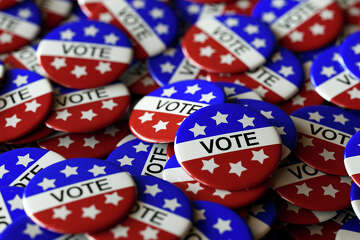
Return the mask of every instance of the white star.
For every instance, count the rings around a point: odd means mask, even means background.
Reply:
[[[267,95],[268,90],[263,87],[261,85],[259,86],[255,89],[253,90],[262,97],[265,97],[266,93]]]
[[[117,127],[113,126],[109,126],[111,127],[107,127],[104,132],[105,135],[109,135],[113,137],[117,134],[116,133],[120,131]]]
[[[66,167],[62,170],[60,172],[66,175],[64,176],[67,178],[73,175],[76,175],[74,176],[78,175],[77,169],[79,168],[77,167],[72,167],[68,165],[66,165]]]
[[[257,215],[262,212],[266,213],[265,212],[265,211],[263,207],[265,207],[261,204],[257,204],[259,205],[256,205],[251,208],[251,212],[255,215]]]
[[[232,231],[232,229],[230,225],[231,224],[231,220],[226,220],[221,218],[217,218],[217,223],[212,227],[218,230],[220,234],[222,234],[226,231]]]
[[[152,9],[149,13],[153,19],[156,19],[163,18],[164,14],[164,11],[160,8],[156,8],[156,7]]]
[[[245,128],[249,126],[253,126],[253,127],[255,126],[253,122],[256,119],[253,117],[248,117],[245,113],[242,118],[243,119],[239,119],[238,122],[242,123],[243,128]]]
[[[169,26],[165,24],[160,23],[155,26],[155,30],[159,35],[168,34],[168,30]]]
[[[53,210],[53,214],[52,218],[55,219],[59,219],[66,220],[67,216],[71,214],[71,211],[66,208],[66,206],[61,206],[63,207],[55,208]]]
[[[274,119],[274,117],[272,115],[272,111],[267,111],[261,110],[260,113],[265,117],[268,119]]]
[[[164,201],[163,208],[167,208],[171,210],[171,211],[175,211],[178,208],[182,206],[177,200],[177,198],[169,199],[165,198]]]
[[[292,32],[289,36],[291,40],[293,43],[297,42],[301,42],[303,41],[304,33],[299,31],[296,31]]]
[[[213,95],[213,92],[210,92],[206,94],[201,94],[201,99],[198,101],[203,101],[207,103],[209,103],[211,100],[216,98],[217,97]]]
[[[68,112],[68,110],[66,109],[61,111],[56,111],[56,119],[61,119],[65,121],[69,118],[68,117],[72,116],[72,114]]]
[[[273,54],[272,59],[271,57],[272,62],[275,62],[283,60],[282,56],[280,52],[275,52],[277,53]]]
[[[17,156],[18,160],[16,164],[17,165],[24,165],[22,166],[27,167],[29,163],[34,161],[34,159],[30,158],[30,154],[27,154],[23,156],[18,155],[20,156]]]
[[[119,39],[119,37],[117,37],[114,33],[110,33],[110,34],[104,36],[104,39],[105,43],[110,44],[116,44]]]
[[[323,35],[325,30],[324,26],[317,23],[312,26],[310,28],[311,31],[314,36],[321,35]]]
[[[334,120],[334,122],[337,122],[343,124],[341,125],[346,125],[346,121],[347,122],[350,120],[346,118],[343,114],[338,114],[340,115],[333,114]]]
[[[330,10],[327,9],[323,10],[320,14],[320,18],[321,16],[322,20],[329,20],[333,19],[334,15],[334,12]]]
[[[154,229],[148,226],[142,231],[140,231],[140,236],[141,234],[144,240],[154,240],[158,239],[158,236],[157,236],[159,232],[159,230]]]
[[[140,122],[143,123],[148,121],[151,121],[154,114],[155,113],[150,113],[146,112],[141,116],[137,118],[142,121]]]
[[[324,191],[323,195],[325,196],[326,195],[330,196],[334,198],[336,197],[336,193],[340,191],[336,189],[331,185],[333,184],[329,184],[329,185],[325,187],[326,186],[322,186],[322,188]]]
[[[23,210],[24,208],[23,209],[22,198],[18,195],[14,195],[16,196],[12,199],[7,201],[8,204],[10,204],[11,208],[10,210],[13,211],[18,209]]]
[[[38,185],[38,186],[42,187],[43,192],[44,191],[50,188],[54,188],[56,187],[54,183],[55,183],[56,179],[49,179],[45,177],[44,177],[42,181],[36,185]]]
[[[197,123],[195,123],[194,127],[189,129],[189,131],[191,131],[194,135],[194,137],[196,137],[200,135],[205,135],[206,137],[206,135],[205,131],[204,131],[207,126],[202,126]]]
[[[0,166],[0,179],[2,179],[5,174],[9,172],[5,167],[5,164],[4,164]]]
[[[154,197],[156,197],[157,194],[163,191],[158,187],[158,184],[153,184],[155,185],[145,185],[146,189],[145,188],[144,194],[149,194]]]
[[[76,34],[72,31],[70,30],[72,29],[67,29],[65,30],[60,32],[61,38],[63,40],[72,40],[72,39],[75,35]]]
[[[310,236],[315,235],[322,235],[322,232],[323,226],[317,224],[313,224],[313,225],[306,226],[306,227],[310,232]]]
[[[346,184],[350,186],[352,185],[352,181],[350,177],[341,176],[340,179],[340,183],[342,183]]]
[[[5,127],[11,127],[16,128],[18,123],[22,121],[21,119],[17,118],[17,115],[15,114],[10,117],[6,118],[5,117],[6,123]]]
[[[62,147],[69,148],[69,146],[73,143],[75,142],[68,136],[65,137],[59,138],[58,137],[59,143],[56,145],[59,147],[64,146]]]
[[[110,66],[110,63],[109,62],[105,63],[107,62],[99,62],[99,63],[96,67],[95,69],[101,73],[102,74],[107,73],[105,72],[110,72],[112,70]]]
[[[203,186],[202,188],[199,182],[194,182],[196,183],[187,183],[187,187],[186,191],[191,192],[194,194],[196,194],[200,191],[204,189]]]
[[[203,43],[209,38],[203,33],[197,33],[199,34],[195,34],[194,37],[193,41],[196,42]]]
[[[134,7],[135,8],[139,9],[143,9],[145,6],[145,2],[140,0],[134,0],[132,3]]]
[[[126,155],[124,155],[121,159],[117,159],[118,162],[120,162],[120,165],[123,166],[127,165],[132,166],[132,161],[136,159],[134,158],[130,158]]]
[[[26,107],[25,112],[29,112],[30,111],[35,113],[37,111],[37,107],[38,108],[42,105],[36,102],[38,101],[34,100],[33,101],[25,103]]]
[[[199,13],[200,9],[200,8],[199,6],[195,4],[192,4],[187,7],[187,11],[188,13],[194,15],[192,14],[196,14]]]
[[[291,76],[289,75],[293,75],[295,74],[293,70],[292,66],[281,66],[281,70],[280,68],[279,73],[286,77]]]
[[[84,34],[85,36],[89,36],[96,37],[96,35],[98,32],[100,30],[93,25],[90,25],[90,26],[83,28]]]
[[[229,174],[235,174],[239,177],[241,176],[242,172],[246,171],[248,169],[244,167],[243,168],[241,161],[236,162],[238,163],[231,163],[231,162],[229,163],[230,167]]]
[[[107,23],[111,22],[113,19],[112,15],[110,13],[107,12],[99,14],[99,21]]]
[[[273,7],[279,9],[283,8],[285,5],[285,1],[283,0],[273,0],[271,4],[272,6]]]
[[[84,147],[89,147],[93,149],[94,149],[96,144],[101,143],[94,137],[96,136],[92,136],[92,137],[82,139],[84,140],[83,148]]]
[[[274,13],[272,12],[265,12],[264,14],[263,12],[262,19],[263,21],[267,23],[270,23],[275,20],[276,17]]]
[[[258,151],[251,151],[253,155],[252,159],[250,160],[257,161],[262,164],[263,164],[264,160],[268,158],[269,158],[269,156],[265,154],[263,149],[262,149]]]
[[[18,11],[18,15],[19,17],[27,19],[28,18],[32,15],[31,11],[29,9],[25,8],[26,9],[21,9]]]
[[[174,57],[175,53],[176,55],[177,50],[174,48],[169,48],[167,49],[163,52],[164,57],[165,56]]]
[[[331,152],[324,148],[322,153],[319,153],[319,155],[323,157],[324,161],[332,160],[336,160],[334,156],[334,153],[336,152]]]
[[[252,45],[253,45],[257,48],[259,48],[266,47],[266,43],[265,39],[262,39],[256,38],[252,41]]]
[[[304,106],[304,102],[306,101],[306,98],[301,96],[302,95],[297,95],[291,100],[292,102],[292,104],[293,106],[297,105]]]
[[[214,54],[212,53],[215,53],[215,49],[214,49],[210,46],[208,44],[208,46],[200,48],[200,56],[210,57]]]
[[[201,170],[205,171],[209,171],[212,175],[214,173],[214,169],[218,168],[219,166],[219,165],[215,163],[214,158],[209,159],[211,160],[202,160],[203,165],[201,169]]]
[[[231,87],[224,87],[223,89],[227,97],[228,96],[235,95],[236,94],[235,87],[229,88]]]
[[[287,134],[284,129],[284,125],[283,127],[275,127],[279,135],[287,135]]]
[[[161,95],[162,96],[170,97],[174,94],[178,92],[177,91],[174,87],[170,87],[172,88],[163,89],[163,91]]]
[[[135,148],[136,152],[136,153],[141,152],[146,152],[148,151],[148,147],[151,145],[142,144],[144,143],[140,142],[136,145],[132,147]]]
[[[350,11],[348,11],[351,16],[353,16],[358,17],[360,14],[360,9],[355,7],[356,6],[352,6],[349,10]]]
[[[360,89],[359,91],[356,87],[351,90],[347,92],[349,95],[351,100],[352,99],[360,99]]]
[[[87,110],[89,111],[81,111],[82,117],[81,115],[81,119],[86,119],[90,121],[93,121],[91,120],[99,114],[94,113],[92,109]]]
[[[58,70],[63,67],[66,67],[67,66],[66,61],[66,59],[65,58],[61,58],[55,57],[53,61],[51,62],[51,66],[52,66],[57,70]]]
[[[5,32],[4,32],[0,34],[0,42],[3,43],[11,43],[13,39],[12,40],[13,36],[12,35]]]
[[[169,74],[173,73],[175,66],[176,65],[171,64],[168,60],[166,63],[160,64],[161,72],[164,73],[169,73]]]
[[[309,120],[314,120],[318,122],[322,121],[320,120],[324,118],[322,115],[320,115],[318,111],[316,112],[311,112],[307,113],[309,114]]]
[[[302,136],[301,139],[298,140],[298,142],[302,144],[304,148],[305,147],[310,146],[314,146],[312,142],[313,139],[311,138],[305,137],[307,136]]]
[[[187,88],[185,92],[186,93],[188,93],[193,95],[198,91],[202,89],[197,85],[199,84],[196,84],[192,86],[187,86]]]
[[[215,189],[215,190],[212,195],[215,196],[217,196],[222,199],[225,199],[227,195],[230,195],[231,193],[230,191],[218,189]]]
[[[27,235],[32,239],[36,238],[38,235],[42,235],[43,232],[42,231],[38,225],[34,224],[26,223],[26,228],[22,233]]]
[[[112,111],[114,107],[118,106],[118,104],[117,104],[111,99],[112,100],[102,101],[102,107],[100,108],[105,109],[107,109],[111,111]]]
[[[193,221],[196,222],[203,220],[206,220],[205,213],[205,209],[193,209]]]
[[[105,204],[113,204],[114,206],[118,206],[119,201],[122,201],[123,199],[123,197],[119,196],[117,192],[113,192],[112,194],[107,194],[105,195],[106,201],[105,199]]]
[[[258,25],[248,24],[244,29],[245,33],[246,32],[250,35],[259,33],[259,29]]]
[[[146,77],[142,79],[141,82],[144,87],[155,85],[155,83],[153,79],[149,77]]]
[[[103,166],[99,166],[95,164],[94,164],[92,168],[89,170],[87,171],[91,173],[92,173],[95,178],[96,176],[106,174],[105,168],[107,167]]]
[[[228,115],[229,114],[222,114],[221,112],[217,111],[216,115],[212,117],[211,118],[216,121],[216,125],[218,125],[222,123],[228,123],[227,119]]]
[[[238,19],[229,17],[229,19],[228,17],[225,21],[225,24],[230,27],[238,26],[239,22],[238,23]]]
[[[287,209],[288,211],[292,211],[296,213],[297,215],[299,213],[300,207],[297,206],[293,204],[287,202]]]
[[[124,226],[120,224],[117,225],[109,231],[113,232],[112,233],[114,238],[116,239],[122,237],[127,238],[128,236],[129,227],[128,226]]]
[[[308,187],[306,183],[302,183],[304,184],[294,186],[297,188],[297,194],[303,194],[308,197],[309,197],[309,194],[312,190],[313,192],[313,189]]]
[[[354,54],[360,54],[360,43],[357,43],[356,45],[352,47],[352,49],[354,52]]]
[[[91,206],[87,207],[83,207],[82,210],[82,218],[89,218],[93,220],[95,220],[97,215],[101,213],[102,212],[98,209],[96,207],[93,203]]]
[[[86,76],[87,74],[86,70],[86,66],[81,66],[75,65],[74,69],[71,72],[71,74],[75,75],[77,79],[78,78],[79,78],[83,76]]]
[[[232,55],[228,53],[228,54],[223,55],[219,56],[221,57],[221,59],[220,63],[222,64],[226,64],[231,65],[234,60],[235,62],[235,59]]]
[[[164,122],[160,120],[159,119],[158,123],[152,126],[155,130],[155,132],[157,132],[161,130],[166,130],[167,128],[167,124],[170,122]]]
[[[13,81],[14,85],[15,83],[17,87],[19,87],[23,85],[23,84],[27,84],[28,83],[27,78],[28,80],[28,76],[26,75],[17,75],[16,79],[14,80]]]

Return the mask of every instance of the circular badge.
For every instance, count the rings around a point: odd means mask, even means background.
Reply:
[[[344,158],[345,167],[348,174],[357,185],[360,186],[360,171],[358,167],[360,159],[360,132],[357,132],[356,134],[352,136],[347,144],[346,143]]]
[[[347,70],[357,78],[355,79],[360,79],[360,69],[358,65],[358,62],[360,65],[360,45],[359,41],[360,37],[360,34],[357,30],[356,32],[348,36],[339,47],[339,52],[341,56],[340,59],[342,59],[342,63]]]
[[[65,24],[53,30],[43,38],[40,42],[37,50],[37,54],[40,64],[51,79],[61,85],[71,88],[92,88],[101,86],[109,83],[115,80],[122,73],[127,69],[133,57],[133,52],[130,41],[125,34],[112,25],[95,21],[82,20],[80,21]]]
[[[198,110],[183,121],[178,130],[175,141],[175,150],[176,156],[182,167],[196,180],[210,187],[231,190],[238,190],[254,186],[264,182],[267,177],[274,171],[281,157],[281,140],[275,128],[260,114],[238,104],[218,104]]]
[[[209,75],[210,80],[215,82],[220,81],[233,82],[247,87],[254,90],[257,93],[266,101],[273,103],[278,103],[289,99],[297,93],[303,84],[304,80],[303,68],[298,59],[292,52],[283,48],[280,48],[265,65],[251,71],[239,74],[219,76],[219,74],[210,73]]]
[[[242,240],[249,240],[253,239],[250,231],[248,227],[238,214],[228,208],[216,203],[204,201],[193,201],[193,218],[194,223],[192,228],[188,234],[185,239],[237,239],[240,235]]]
[[[100,21],[110,23],[125,31],[132,40],[135,46],[135,55],[137,59],[144,59],[158,55],[166,49],[173,41],[177,37],[178,29],[178,24],[175,13],[173,11],[168,5],[159,1],[144,1],[140,0],[136,1],[128,0],[105,0],[95,10],[91,12],[90,17]]]
[[[159,86],[156,82],[152,77],[148,69],[148,67],[146,63],[141,61],[136,61],[138,62],[133,63],[123,75],[119,78],[120,82],[123,82],[129,89],[132,93],[139,95],[146,95],[150,93],[159,88]]]
[[[89,234],[94,240],[114,240],[122,237],[128,239],[155,239],[166,239],[171,240],[182,239],[189,230],[192,224],[192,210],[190,202],[181,190],[169,183],[158,178],[150,176],[134,176],[138,190],[138,199],[131,213],[121,222],[104,232]]]
[[[329,43],[337,37],[343,25],[343,18],[342,11],[335,0],[325,0],[320,2],[316,0],[299,1],[295,0],[284,1],[274,0],[270,1],[266,0],[260,0],[254,9],[252,14],[254,18],[260,19],[264,22],[268,23],[270,27],[280,41],[281,45],[293,51],[307,51],[319,48]]]
[[[283,165],[276,171],[273,177],[272,188],[283,198],[297,206],[312,210],[323,211],[330,211],[343,209],[351,203],[349,198],[351,181],[350,177],[344,177],[329,175],[311,167],[296,159],[292,159],[289,163]]]
[[[241,85],[229,82],[216,82],[216,86],[217,85],[222,88],[226,96],[227,102],[236,101],[236,100],[245,99],[262,100],[260,96],[256,93],[250,89]]]
[[[301,109],[291,114],[291,117],[296,127],[298,136],[298,142],[295,153],[302,161],[319,170],[329,174],[348,176],[344,164],[344,154],[345,146],[352,136],[354,134],[360,129],[360,124],[358,118],[354,115],[340,108],[327,106],[310,106]]]
[[[67,159],[72,158],[79,158],[83,157],[92,158],[104,158],[109,154],[116,148],[116,144],[122,139],[129,133],[127,122],[119,122],[119,123],[97,131],[88,133],[57,133],[39,141],[38,143],[40,147],[57,152],[62,155]]]
[[[64,160],[62,156],[54,152],[47,150],[39,148],[19,148],[0,154],[0,186],[10,186],[25,187],[33,177],[37,174],[43,169],[51,165]]]
[[[357,218],[353,218],[344,223],[338,231],[337,231],[335,240],[348,240],[353,239],[355,240],[360,238],[360,220]]]
[[[45,123],[48,127],[59,131],[68,132],[88,132],[97,130],[111,125],[125,115],[130,105],[130,94],[124,84],[116,83],[101,87],[83,90],[70,89],[58,86],[54,88],[59,92],[55,97],[52,112],[47,119]]]
[[[275,39],[273,34],[269,28],[264,24],[252,18],[239,15],[225,15],[211,18],[205,18],[200,20],[188,30],[182,41],[182,48],[186,57],[199,67],[210,72],[229,72],[233,73],[242,72],[249,70],[253,70],[265,63],[273,52],[275,45]]]
[[[277,217],[280,221],[292,224],[298,224],[302,225],[307,224],[316,224],[324,222],[329,220],[337,215],[337,211],[314,211],[303,208],[295,205],[278,197],[275,202],[276,204],[276,212]]]
[[[111,162],[117,165],[134,176],[140,175],[144,175],[157,177],[161,179],[163,178],[163,172],[165,165],[167,161],[166,154],[167,144],[148,143],[136,138],[133,135],[134,139],[127,142],[119,146],[110,154],[106,160]]]
[[[206,106],[225,102],[225,97],[221,88],[210,82],[198,80],[190,80],[167,85],[154,91],[141,99],[135,106],[131,113],[129,121],[130,129],[133,133],[136,136],[142,140],[149,142],[164,143],[173,142],[178,128],[182,121],[189,115]]]
[[[0,53],[8,52],[24,46],[34,39],[40,31],[40,25],[42,21],[40,11],[34,2],[30,0],[26,0],[10,8],[0,11],[0,15],[3,20],[0,26]]]
[[[278,107],[272,104],[263,101],[244,99],[233,101],[233,102],[249,108],[259,113],[266,118],[266,119],[271,125],[275,127],[281,139],[282,143],[282,155],[281,159],[285,159],[292,151],[295,147],[296,143],[296,129],[294,124],[290,117]]]
[[[0,137],[0,142],[12,140],[23,136],[38,126],[44,119],[50,110],[52,102],[52,88],[48,80],[37,74],[27,70],[15,69],[7,72],[4,83],[0,91],[0,132],[2,133]]]
[[[28,216],[42,226],[53,231],[63,233],[76,233],[93,232],[106,229],[116,223],[128,214],[135,203],[136,199],[136,187],[135,183],[129,174],[120,170],[117,166],[102,160],[87,158],[77,158],[63,161],[49,166],[34,177],[25,188],[23,202],[25,210]]]
[[[269,186],[269,181],[266,181],[257,186],[237,191],[228,191],[228,190],[212,188],[202,184],[191,177],[181,166],[178,162],[174,154],[168,161],[165,166],[163,174],[163,179],[167,181],[172,183],[178,187],[192,200],[204,200],[214,202],[226,206],[230,208],[237,208],[246,206],[255,201],[265,193]]]
[[[48,29],[55,27],[70,14],[71,10],[72,10],[73,2],[72,0],[35,0],[41,11],[43,16],[45,28]]]
[[[147,64],[151,75],[157,83],[161,86],[181,81],[192,79],[196,79],[207,80],[207,73],[190,63],[188,59],[186,59],[183,53],[180,45],[177,45],[173,48],[168,48],[165,52],[155,57],[147,59]]]

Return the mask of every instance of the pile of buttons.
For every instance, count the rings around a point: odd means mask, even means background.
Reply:
[[[0,240],[173,240],[218,239],[269,240],[283,239],[296,240],[360,240],[360,0],[0,0]]]

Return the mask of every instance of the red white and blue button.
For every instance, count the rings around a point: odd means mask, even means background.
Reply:
[[[360,133],[359,131],[354,135],[352,136],[346,145],[345,149],[344,158],[345,167],[348,174],[357,185],[360,186],[360,137]]]
[[[360,45],[359,41],[360,37],[360,34],[357,30],[356,32],[348,36],[339,47],[339,52],[341,56],[342,62],[344,66],[349,72],[353,74],[356,79],[360,79]]]
[[[216,85],[220,86],[223,90],[226,96],[227,102],[235,101],[236,100],[245,99],[262,100],[260,96],[255,92],[248,88],[241,85],[229,82],[216,82]]]
[[[281,157],[281,140],[275,128],[260,114],[240,105],[227,103],[209,106],[196,111],[183,121],[178,130],[175,141],[175,153],[178,160],[182,167],[196,180],[210,187],[235,191],[250,187],[256,186],[265,181],[268,176],[276,169]]]
[[[61,85],[71,88],[93,88],[107,84],[115,80],[119,75],[125,71],[131,62],[133,57],[133,52],[130,41],[125,34],[115,27],[109,24],[95,21],[82,20],[76,22],[68,23],[56,28],[46,35],[40,42],[37,51],[38,60],[40,64],[53,81]]]

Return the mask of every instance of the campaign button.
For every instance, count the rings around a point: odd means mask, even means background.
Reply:
[[[357,30],[356,32],[348,36],[339,47],[339,51],[342,61],[343,62],[341,62],[348,71],[352,74],[353,74],[356,79],[360,79],[360,69],[358,65],[359,63],[360,65],[360,49],[359,51],[360,46],[359,42],[360,36],[360,34]]]
[[[190,176],[181,166],[178,162],[174,154],[167,162],[164,169],[163,174],[163,179],[167,181],[172,183],[181,189],[192,201],[199,200],[209,201],[224,205],[230,208],[237,208],[246,206],[255,201],[263,195],[268,188],[270,181],[267,180],[263,183],[254,187],[236,191],[230,191],[222,189],[218,189],[207,186],[197,181]]]
[[[360,132],[357,132],[356,134],[351,137],[345,148],[344,159],[345,166],[347,173],[358,186],[360,186],[360,170],[359,166],[360,160]]]
[[[55,27],[70,14],[71,10],[72,10],[73,2],[72,0],[35,0],[35,1],[39,7],[42,13],[44,21],[44,26],[46,29],[50,29]]]
[[[25,187],[33,177],[37,174],[43,169],[51,165],[64,160],[64,157],[55,152],[39,148],[20,148],[9,151],[0,154],[0,186],[8,186]]]
[[[228,75],[224,75],[213,73],[209,73],[210,80],[215,82],[220,81],[233,82],[249,88],[253,90],[265,100],[271,103],[277,103],[285,101],[289,99],[295,95],[303,85],[304,79],[303,69],[298,58],[291,52],[283,48],[280,48],[265,65],[250,71],[240,74]]]
[[[343,25],[343,16],[342,11],[335,0],[329,0],[319,1],[315,0],[299,1],[295,0],[285,1],[276,1],[260,0],[254,9],[252,16],[269,24],[270,27],[280,42],[281,45],[292,51],[307,51],[319,48],[329,43],[337,37]]]
[[[118,146],[114,151],[110,153],[106,160],[111,162],[117,165],[122,169],[128,172],[133,176],[142,175],[152,176],[157,177],[161,179],[163,178],[163,172],[165,165],[167,161],[166,154],[167,144],[148,143],[134,137],[134,139]]]
[[[48,80],[41,76],[31,71],[19,69],[8,70],[5,77],[5,81],[0,91],[0,132],[1,130],[0,142],[12,140],[23,136],[37,127],[44,119],[47,115],[51,107],[52,101],[52,88]]]
[[[146,63],[141,61],[137,61],[132,64],[125,72],[125,73],[120,76],[119,81],[124,83],[129,89],[132,93],[139,95],[146,95],[150,93],[159,88],[159,86],[156,82],[152,77],[148,69],[148,67]]]
[[[311,210],[324,211],[330,211],[339,210],[349,206],[350,202],[349,196],[350,192],[351,179],[349,177],[330,175],[313,168],[306,164],[292,157],[290,162],[278,168],[273,177],[272,188],[283,198],[297,206]]]
[[[291,117],[296,127],[298,136],[298,142],[295,153],[302,161],[321,171],[329,174],[347,176],[347,173],[344,164],[344,148],[354,133],[355,134],[360,127],[358,117],[338,107],[324,106],[310,106],[301,109],[291,114]]]
[[[150,73],[154,80],[161,86],[177,82],[192,79],[207,80],[207,73],[203,70],[192,64],[184,55],[181,48],[180,43],[174,47],[169,48],[161,54],[155,57],[147,59],[147,64]]]
[[[58,94],[54,96],[54,103],[52,107],[52,111],[45,122],[47,126],[58,131],[78,133],[94,131],[108,126],[117,121],[126,114],[130,104],[130,93],[124,84],[120,83],[116,83],[96,88],[83,90],[70,89],[59,86],[54,87],[58,92]]]
[[[262,101],[247,99],[242,99],[238,100],[232,101],[233,102],[249,108],[263,115],[270,124],[275,127],[281,139],[282,143],[282,155],[281,159],[285,159],[293,150],[295,148],[297,135],[295,126],[293,122],[289,116],[279,108],[273,104]]]
[[[92,11],[89,17],[100,21],[110,23],[126,32],[131,39],[135,47],[135,55],[137,59],[146,59],[157,55],[164,51],[175,39],[178,33],[178,22],[174,11],[166,4],[159,1],[148,1],[116,0],[105,0]]]
[[[350,220],[349,220],[344,224],[341,227],[338,231],[337,231],[335,240],[355,240],[360,238],[360,221],[358,218],[354,218]]]
[[[242,99],[245,99],[262,100],[260,96],[255,92],[248,88],[241,85],[229,82],[216,82],[216,85],[220,86],[223,90],[226,96],[227,102],[230,102]]]
[[[135,105],[133,110],[130,115],[129,121],[130,129],[135,136],[142,140],[147,142],[164,143],[173,142],[178,128],[182,121],[191,114],[204,107],[225,102],[225,97],[222,89],[215,84],[206,81],[198,80],[190,80],[171,84],[170,84],[156,90],[144,97]]]
[[[82,20],[75,22],[69,23],[59,26],[46,35],[40,42],[37,51],[39,62],[42,67],[52,80],[61,85],[71,88],[92,88],[101,86],[109,83],[115,80],[119,75],[125,71],[131,62],[133,57],[133,52],[130,41],[126,35],[115,27],[109,24],[95,21]]]
[[[134,179],[136,181],[138,192],[138,199],[128,217],[124,219],[111,228],[102,232],[89,234],[91,240],[112,240],[119,239],[120,237],[128,239],[170,239],[168,240],[182,239],[189,230],[192,224],[192,210],[190,202],[182,191],[170,183],[155,177],[149,176],[135,176]]]
[[[238,214],[228,208],[216,203],[205,201],[193,201],[193,227],[187,235],[185,239],[237,239],[240,235],[242,240],[249,240],[253,239],[250,231],[248,227],[244,221]]]
[[[135,203],[136,199],[136,185],[130,175],[111,163],[99,159],[83,158],[75,158],[54,164],[48,167],[35,176],[26,187],[24,192],[23,203],[26,214],[43,227],[55,232],[64,233],[76,233],[93,232],[103,230],[111,226],[128,214]]]
[[[54,130],[49,128],[44,125],[46,124],[41,124],[40,126],[28,134],[22,137],[9,142],[7,143],[10,144],[15,145],[30,144],[48,136],[54,132]]]
[[[40,31],[40,25],[42,21],[40,11],[34,2],[30,0],[26,0],[10,8],[0,11],[0,53],[8,52],[24,46],[34,39]]]
[[[224,189],[233,191],[255,186],[265,181],[268,176],[273,173],[277,166],[281,157],[281,140],[275,128],[260,114],[240,105],[227,103],[209,106],[201,109],[195,112],[185,119],[180,126],[176,135],[175,144],[175,153],[178,160],[182,167],[196,180],[210,187]]]
[[[185,56],[192,62],[200,68],[212,72],[240,73],[246,71],[255,69],[264,64],[273,52],[275,45],[275,39],[273,34],[269,28],[263,23],[255,19],[249,17],[238,15],[226,15],[222,16],[201,19],[187,31],[182,41],[182,48]]]
[[[119,123],[115,124],[103,129],[99,130],[95,132],[83,133],[64,133],[58,132],[46,138],[40,140],[38,143],[40,147],[56,152],[68,159],[71,158],[78,158],[82,157],[93,158],[104,158],[109,154],[116,148],[116,144],[122,139],[129,134],[127,122],[120,121]]]

